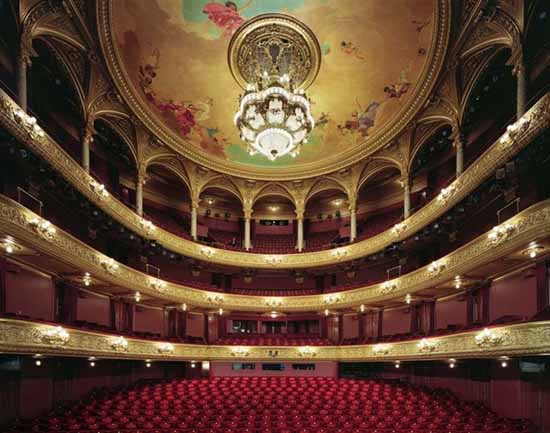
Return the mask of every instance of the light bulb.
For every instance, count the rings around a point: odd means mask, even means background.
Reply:
[[[41,360],[36,360],[35,363],[36,366],[41,366],[42,362],[41,364]]]

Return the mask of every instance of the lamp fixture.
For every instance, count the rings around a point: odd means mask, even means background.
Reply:
[[[261,154],[272,161],[286,155],[296,157],[299,153],[302,145],[308,141],[308,136],[314,127],[315,122],[311,113],[310,101],[305,93],[305,89],[314,81],[320,66],[320,46],[313,32],[301,22],[285,14],[264,14],[248,21],[239,28],[233,36],[229,45],[229,66],[236,81],[246,91],[240,98],[234,122],[239,131],[241,138],[247,145],[249,155]]]
[[[15,119],[22,123],[28,130],[29,134],[36,139],[45,137],[45,134],[42,128],[38,125],[37,120],[34,116],[29,115],[19,108],[14,111],[14,115]]]

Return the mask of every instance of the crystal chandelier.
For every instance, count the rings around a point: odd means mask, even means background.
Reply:
[[[232,38],[229,48],[229,66],[237,82],[246,90],[240,98],[238,109],[234,117],[234,122],[240,133],[241,139],[246,143],[250,155],[260,153],[272,161],[285,155],[296,157],[314,127],[314,121],[311,111],[310,102],[304,91],[313,81],[319,69],[320,61],[319,45],[314,35],[305,25],[291,17],[280,14],[261,15],[241,26]]]

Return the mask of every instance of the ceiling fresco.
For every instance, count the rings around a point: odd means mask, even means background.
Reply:
[[[322,162],[341,153],[360,148],[392,125],[414,97],[430,58],[434,37],[436,0],[241,0],[230,2],[203,0],[118,0],[111,2],[111,27],[114,35],[113,42],[126,79],[130,81],[140,106],[160,125],[186,147],[208,160],[244,166],[248,169],[291,168],[306,164]],[[231,75],[227,62],[227,50],[232,34],[248,19],[267,12],[286,13],[305,23],[316,35],[321,46],[322,60],[318,77],[308,91],[316,124],[308,142],[297,157],[286,156],[271,162],[262,155],[249,156],[233,122],[241,89]]]

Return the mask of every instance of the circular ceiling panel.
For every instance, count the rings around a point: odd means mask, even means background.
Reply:
[[[345,167],[388,143],[412,118],[425,101],[442,64],[447,41],[449,4],[443,0],[253,0],[226,1],[198,0],[99,0],[98,7],[100,35],[106,60],[117,87],[138,118],[168,145],[198,163],[227,174],[260,179],[284,179],[313,176]],[[272,161],[261,155],[249,155],[233,121],[242,89],[234,80],[227,61],[229,43],[233,35],[246,22],[264,13],[284,13],[303,23],[312,30],[320,44],[321,63],[318,75],[309,89],[315,125],[309,140],[296,158],[288,156]]]

